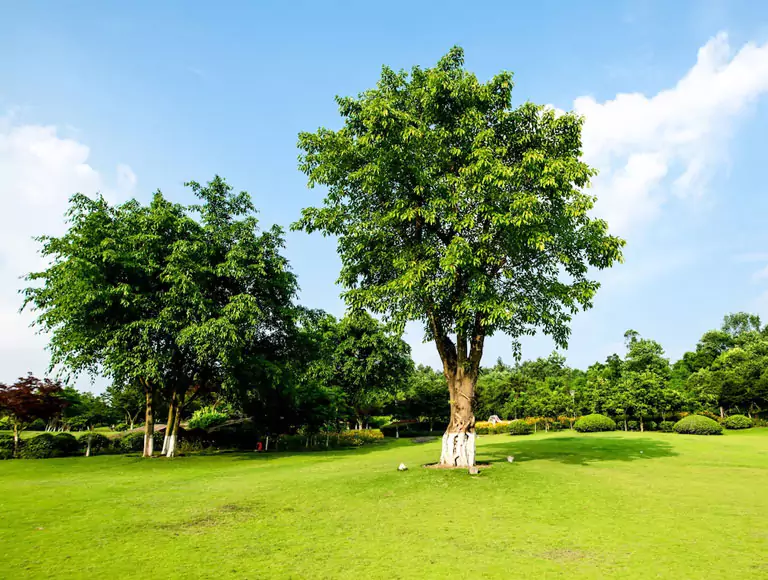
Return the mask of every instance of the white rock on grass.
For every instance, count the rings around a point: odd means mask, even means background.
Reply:
[[[405,471],[408,469],[406,465],[403,463],[401,463],[398,467],[398,471]]]

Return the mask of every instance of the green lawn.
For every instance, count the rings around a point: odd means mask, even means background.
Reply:
[[[475,478],[462,471],[427,470],[418,466],[439,457],[438,443],[417,444],[404,440],[352,451],[276,455],[234,454],[146,460],[130,456],[0,461],[0,578],[353,578],[658,578],[768,578],[768,429],[754,429],[716,438],[657,433],[541,434],[526,437],[488,436],[479,439],[479,461],[493,463]],[[403,474],[395,470],[401,460],[411,468]]]

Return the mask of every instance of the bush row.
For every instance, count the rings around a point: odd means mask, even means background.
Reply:
[[[140,431],[134,431],[109,438],[103,434],[85,432],[76,437],[69,433],[45,433],[20,440],[18,456],[25,459],[39,459],[83,455],[87,448],[89,436],[91,441],[91,454],[118,453],[134,453],[143,451],[144,433]],[[179,452],[209,449],[252,450],[265,447],[266,439],[264,435],[257,432],[250,421],[238,421],[205,430],[200,429],[180,430]],[[368,429],[335,433],[283,435],[271,438],[269,449],[283,451],[298,451],[306,449],[351,448],[382,441],[384,436],[380,430]],[[0,433],[0,459],[13,459],[13,436]],[[154,433],[154,446],[157,451],[161,449],[164,435],[161,431]]]
[[[120,436],[111,438],[99,433],[81,432],[77,437],[68,432],[54,433],[45,432],[19,441],[18,457],[25,459],[42,459],[54,457],[64,457],[82,455],[86,452],[90,440],[91,455],[109,453],[128,453],[141,451],[143,447],[144,436],[143,432],[133,432]],[[0,434],[0,459],[9,459],[13,458],[14,445],[12,436],[5,434]],[[163,433],[155,432],[155,446],[162,445]]]

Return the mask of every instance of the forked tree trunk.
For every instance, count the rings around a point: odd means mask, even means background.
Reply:
[[[450,420],[442,441],[442,447],[440,465],[455,467],[470,467],[475,464],[476,446],[475,421],[473,405],[476,379],[472,374],[465,374],[463,369],[459,369],[454,376],[448,378],[448,383],[450,395]]]
[[[177,404],[177,394],[175,390],[172,394],[169,404],[168,418],[166,424],[166,429],[165,429],[163,445],[161,452],[162,455],[166,455],[168,450],[169,441],[177,410],[176,408]]]
[[[171,428],[172,429],[170,434],[166,454],[167,457],[174,457],[176,451],[178,439],[178,433],[181,415],[181,407],[177,398],[175,404],[174,416]],[[168,426],[165,430],[168,431]]]
[[[143,457],[152,457],[154,450],[154,421],[153,398],[153,389],[149,384],[145,384],[146,405],[145,422],[145,429],[144,440]]]

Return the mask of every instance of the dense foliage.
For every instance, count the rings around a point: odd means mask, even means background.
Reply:
[[[718,435],[723,433],[723,427],[718,422],[708,417],[700,415],[688,415],[676,423],[673,428],[675,432],[683,434],[710,435]]]
[[[601,414],[591,414],[580,417],[574,424],[574,429],[579,432],[595,432],[614,431],[616,428],[616,423],[611,418]]]
[[[217,410],[213,407],[207,406],[194,411],[188,423],[189,428],[194,429],[206,429],[226,422],[229,417],[226,413]]]

